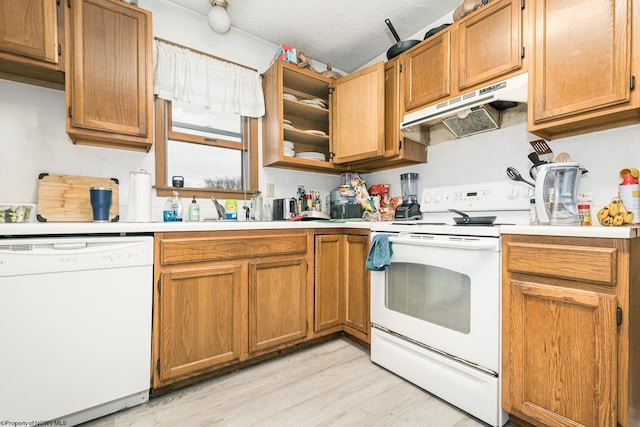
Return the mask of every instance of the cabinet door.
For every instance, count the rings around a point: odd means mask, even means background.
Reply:
[[[71,9],[70,41],[71,47],[70,73],[67,77],[67,99],[69,114],[67,130],[74,141],[87,143],[148,151],[152,143],[151,134],[152,91],[151,22],[151,13],[122,2],[105,0],[76,0]]]
[[[0,4],[0,51],[7,52],[47,63],[58,64],[58,7],[55,0],[2,0]]]
[[[446,29],[403,54],[405,70],[403,74],[403,79],[405,110],[410,111],[434,102],[451,94],[450,68],[451,52],[451,30]]]
[[[368,336],[369,334],[369,314],[370,310],[369,273],[366,269],[366,260],[368,255],[369,245],[369,240],[368,236],[346,235],[344,244],[343,257],[345,265],[344,268],[345,275],[344,277],[346,301],[345,314],[345,326],[352,328]]]
[[[505,336],[505,351],[503,369],[505,384],[509,384],[503,394],[505,410],[533,418],[548,426],[616,426],[617,335],[616,312],[616,299],[613,295],[567,288],[525,281],[512,280],[508,291],[511,310],[505,313],[505,321],[510,323],[509,334]]]
[[[159,294],[160,308],[160,357],[159,370],[160,386],[210,369],[215,366],[235,360],[240,357],[243,320],[241,305],[242,268],[241,264],[221,264],[205,268],[181,269],[166,272],[161,274],[161,286]]]
[[[384,98],[385,106],[385,140],[384,157],[355,164],[352,166],[361,172],[378,170],[427,162],[427,145],[420,142],[413,141],[411,137],[421,140],[423,135],[413,135],[406,137],[400,131],[400,124],[404,114],[404,93],[401,89],[401,76],[402,72],[401,55],[385,62],[385,94]]]
[[[303,339],[306,335],[306,287],[307,263],[305,257],[298,257],[283,260],[255,261],[249,263],[249,352],[255,352],[283,344]]]
[[[314,331],[320,331],[341,325],[344,321],[344,306],[342,272],[342,237],[338,235],[316,235],[315,240],[315,268]]]
[[[493,2],[482,8],[482,12],[471,16],[466,20],[461,21],[457,29],[459,42],[458,81],[458,87],[461,91],[472,86],[495,78],[521,67],[521,50],[522,46],[521,27],[521,2],[517,0],[502,0]]]
[[[332,150],[334,154],[333,163],[339,164],[383,157],[385,144],[384,137],[385,114],[384,63],[379,63],[336,80],[332,104],[333,109],[332,144]]]
[[[397,57],[385,62],[385,157],[392,157],[398,155],[400,151],[401,142],[403,137],[400,131],[401,115],[403,111],[401,108],[402,102],[400,94],[400,57]]]
[[[533,85],[532,98],[529,104],[531,123],[537,124],[628,102],[630,98],[631,60],[631,45],[630,0],[541,0],[535,2],[534,38],[535,48],[535,59],[531,68],[529,78]]]

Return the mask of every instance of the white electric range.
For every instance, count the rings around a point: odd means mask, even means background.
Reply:
[[[502,181],[443,187],[424,188],[420,202],[421,220],[372,223],[372,239],[381,234],[388,238],[392,251],[386,270],[371,272],[371,319],[372,327],[371,360],[492,426],[503,426],[509,418],[500,406],[501,338],[501,251],[500,224],[529,224],[529,205],[532,192],[526,185],[506,180]],[[453,217],[460,216],[447,209],[463,211],[473,217],[496,217],[492,225],[456,225]]]

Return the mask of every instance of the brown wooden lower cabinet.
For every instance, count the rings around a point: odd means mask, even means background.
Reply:
[[[160,276],[160,290],[157,290],[159,304],[156,308],[160,315],[159,322],[156,326],[159,334],[158,369],[157,375],[163,384],[240,358],[241,353],[242,303],[242,265],[238,263],[220,263],[206,267],[183,268],[162,272]]]
[[[298,341],[305,338],[307,328],[306,309],[307,260],[303,255],[292,258],[253,262],[249,262],[249,352],[252,353],[271,348],[277,345]]]
[[[306,230],[187,232],[157,233],[155,237],[155,277],[153,337],[153,388],[160,388],[248,360],[304,341],[307,335],[307,312],[308,262],[307,243],[308,235]]]
[[[315,229],[280,230],[268,230],[156,233],[155,241],[152,387],[154,391],[175,388],[211,375],[263,359],[284,350],[343,331],[362,343],[369,343],[369,273],[364,269],[369,245],[369,230],[323,229],[320,236]]]
[[[513,424],[542,426],[629,427],[640,425],[640,334],[638,330],[640,297],[640,239],[577,238],[513,235],[504,235],[503,242],[503,409],[511,414]]]
[[[332,234],[316,234],[315,239],[315,271],[314,330],[316,334],[329,333],[341,330],[366,343],[370,343],[369,301],[369,274],[365,268],[369,247],[369,231],[365,230],[358,234],[351,230],[346,235],[342,229]]]

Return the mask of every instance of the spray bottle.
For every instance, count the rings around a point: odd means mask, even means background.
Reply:
[[[177,191],[173,191],[172,206],[173,210],[175,214],[175,221],[182,221],[183,219],[183,207],[182,202]]]

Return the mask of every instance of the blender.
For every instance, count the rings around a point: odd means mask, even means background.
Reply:
[[[402,203],[396,208],[395,215],[395,220],[413,220],[421,218],[421,214],[420,207],[417,196],[418,191],[419,173],[406,173],[400,175],[402,195]]]

